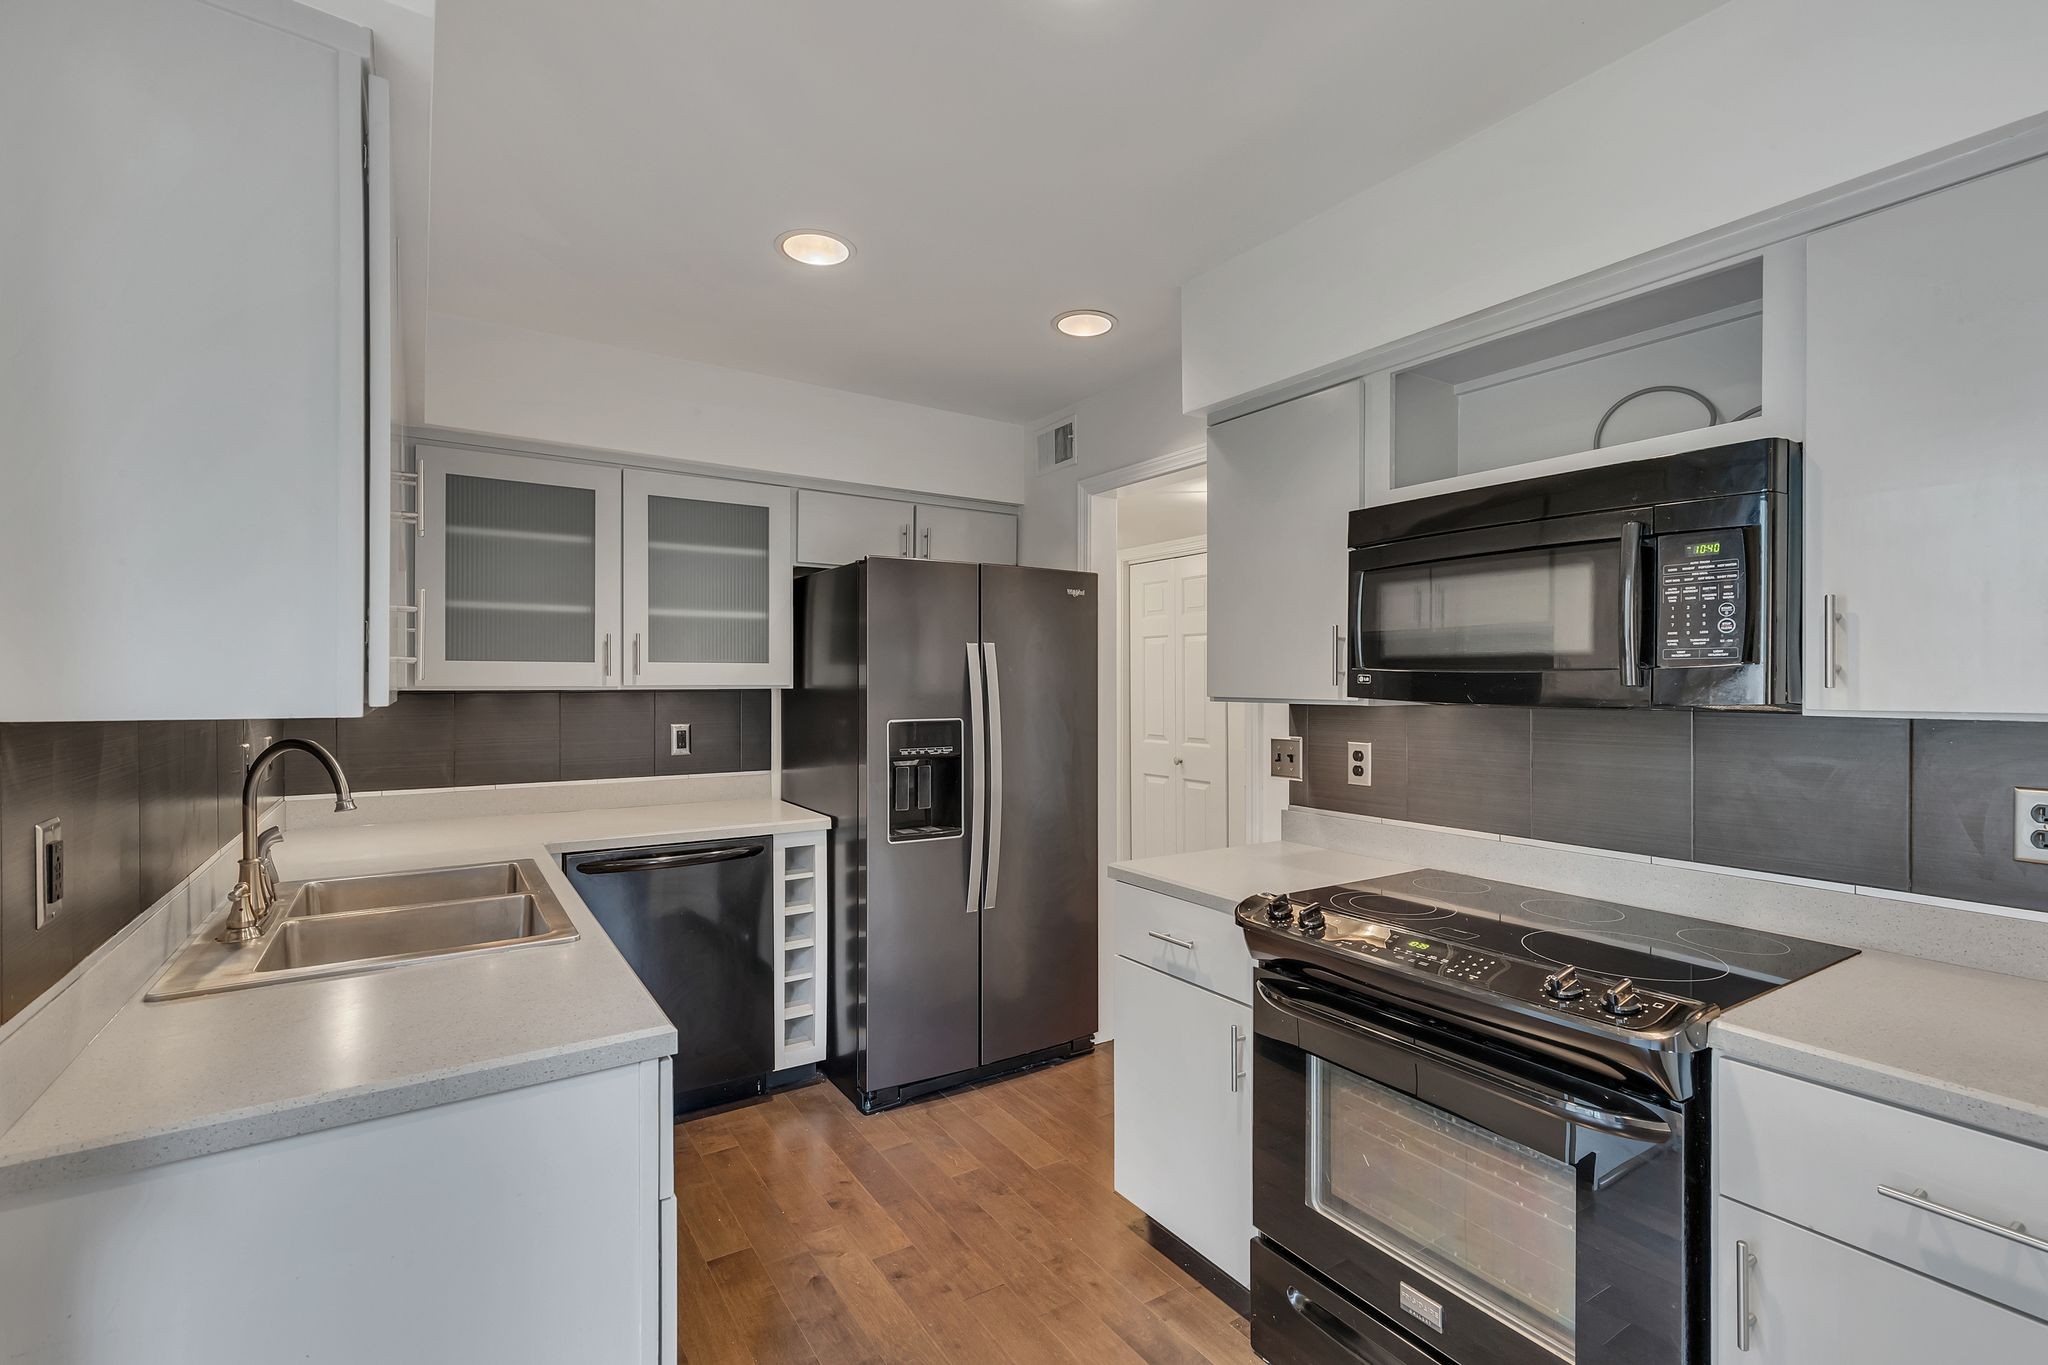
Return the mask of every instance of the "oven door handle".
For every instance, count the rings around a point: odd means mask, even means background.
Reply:
[[[1660,1144],[1671,1137],[1671,1125],[1659,1119],[1595,1105],[1565,1091],[1516,1077],[1467,1057],[1378,1026],[1329,1004],[1304,1001],[1276,988],[1271,981],[1260,981],[1256,987],[1261,1000],[1271,1008],[1296,1020],[1338,1030],[1462,1076],[1567,1123],[1592,1128],[1634,1140]]]

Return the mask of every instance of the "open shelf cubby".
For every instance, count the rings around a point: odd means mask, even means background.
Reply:
[[[1764,262],[1759,257],[1465,348],[1394,373],[1392,486],[1398,489],[1690,432],[1763,415]],[[1603,440],[1595,441],[1596,428],[1619,400],[1645,389],[1662,389],[1629,400],[1609,415]],[[1693,390],[1712,404],[1713,418],[1698,398],[1671,389]]]
[[[777,1071],[823,1060],[824,1038],[815,1021],[825,1012],[829,977],[827,971],[828,881],[824,875],[825,837],[821,832],[778,836],[776,844],[777,868],[776,942],[779,977],[775,1044]]]

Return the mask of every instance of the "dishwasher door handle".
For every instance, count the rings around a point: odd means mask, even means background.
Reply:
[[[675,853],[595,860],[578,864],[574,870],[580,874],[600,875],[704,865],[750,858],[760,855],[764,849],[757,846],[731,846]]]

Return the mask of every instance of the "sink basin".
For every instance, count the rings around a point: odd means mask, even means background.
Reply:
[[[276,908],[261,937],[245,945],[222,945],[212,938],[212,926],[174,957],[145,998],[163,1000],[296,980],[353,974],[453,956],[572,941],[580,936],[535,862],[521,861],[290,883],[279,888]]]

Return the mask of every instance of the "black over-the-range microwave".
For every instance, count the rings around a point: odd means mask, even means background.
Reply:
[[[1771,439],[1551,475],[1361,509],[1350,513],[1348,695],[1355,698],[1451,703],[1798,710],[1800,702],[1800,447],[1791,441]]]

